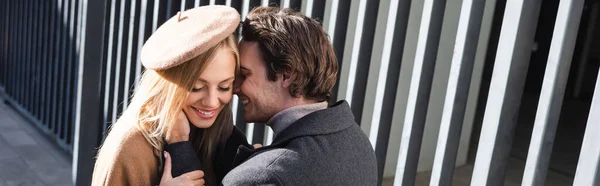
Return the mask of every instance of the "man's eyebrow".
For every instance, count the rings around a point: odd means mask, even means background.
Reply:
[[[240,66],[240,69],[243,70],[249,70],[249,69],[243,66]]]

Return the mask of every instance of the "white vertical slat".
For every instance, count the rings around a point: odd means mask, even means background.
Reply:
[[[211,5],[215,5],[215,0],[210,0],[209,3]]]
[[[69,25],[69,37],[72,41],[73,40],[77,38],[74,38],[74,33],[75,21],[74,17],[75,13],[75,5],[74,7],[75,2],[71,2],[70,8],[71,8],[70,12]],[[71,50],[70,47],[69,50]],[[69,45],[71,45],[70,43]]]
[[[265,127],[264,138],[263,145],[269,145],[271,144],[273,140],[274,134],[273,129],[272,131],[271,127]]]
[[[326,2],[324,15],[323,28],[329,37],[331,43],[333,43],[334,36],[335,32],[335,26],[336,24],[339,0],[328,0]]]
[[[398,9],[399,0],[382,0],[379,5],[379,10],[377,20],[374,40],[373,51],[371,58],[368,76],[368,80],[365,95],[373,95],[365,97],[362,115],[361,128],[368,136],[371,143],[374,149],[377,139],[379,126],[385,88],[390,60],[392,45],[395,29],[396,17]]]
[[[200,0],[195,0],[194,7],[199,7],[200,5]]]
[[[496,6],[496,0],[486,0],[485,5],[483,19],[481,27],[475,60],[467,104],[459,146],[456,163],[461,165],[467,163],[468,154],[470,146],[471,136],[477,108],[481,83],[488,47],[493,21],[494,13]]]
[[[411,72],[413,66],[417,40],[419,31],[419,27],[422,14],[423,5],[423,1],[411,1],[408,10],[408,22],[406,28],[404,47],[402,51],[396,51],[398,52],[402,52],[402,62],[400,72],[398,79],[398,84],[395,97],[392,121],[392,125],[390,131],[390,136],[388,142],[387,152],[385,160],[386,164],[384,168],[384,177],[388,178],[395,177],[399,152],[400,150],[401,133],[403,129],[403,124],[408,96],[408,92],[410,84]]]
[[[247,123],[246,136],[248,143],[252,144],[252,142],[254,131],[254,123]]]
[[[302,3],[301,8],[301,12],[305,15],[309,17],[312,17],[313,3],[314,3],[313,0],[303,0]]]
[[[159,13],[158,13],[160,5],[160,3],[159,5],[160,0],[155,0],[154,2],[153,19],[153,24],[152,31],[155,32],[159,25],[158,24],[158,19]],[[114,1],[110,2],[113,3],[114,3]]]
[[[485,2],[483,1],[463,0],[459,18],[457,32],[453,50],[454,54],[452,58],[452,63],[450,67],[450,71],[439,132],[430,184],[431,186],[442,185],[448,185],[452,183],[452,178],[455,165],[463,121],[468,96],[471,77],[477,46]]]
[[[238,97],[234,95],[232,98],[232,107],[233,121],[234,125],[237,125],[237,119],[239,99]]]
[[[587,121],[585,133],[580,153],[576,172],[573,185],[576,186],[585,186],[598,185],[599,168],[600,162],[600,134],[600,111],[600,72],[596,81],[594,93]]]
[[[261,0],[261,5],[262,7],[266,7],[269,6],[269,0]]]
[[[77,166],[82,164],[79,157],[80,155],[81,138],[80,137],[82,132],[81,129],[82,123],[81,125],[82,105],[81,107],[82,99],[82,91],[83,79],[85,50],[86,32],[88,0],[84,0],[80,3],[81,5],[81,17],[80,32],[80,40],[78,50],[78,59],[79,63],[77,73],[77,78],[75,106],[75,112],[73,147],[73,156],[72,163],[76,166],[72,166],[71,179],[71,184],[76,185],[78,173],[83,172],[80,170],[80,166]],[[111,13],[114,13],[114,7],[115,6],[111,6]],[[112,1],[112,5],[114,5],[114,1]],[[104,111],[105,116],[107,111]],[[114,14],[110,14],[113,16],[114,18]],[[102,101],[101,99],[98,101]]]
[[[193,1],[191,0],[181,0],[180,9],[180,10],[182,13],[185,9],[186,1]]]
[[[147,0],[141,0],[140,12],[139,27],[138,34],[137,53],[136,51],[137,58],[135,74],[136,74],[135,79],[135,81],[136,85],[139,81],[141,77],[141,72],[142,68],[141,61],[141,50],[143,46],[144,43],[146,22],[147,12],[148,5]]]
[[[289,8],[290,6],[290,0],[281,0],[281,7],[284,8]]]
[[[516,122],[515,119],[518,112],[523,88],[525,81],[528,66],[541,2],[541,0],[531,0],[527,2],[516,0],[507,0],[493,71],[489,92],[477,152],[471,183],[472,186],[487,185],[501,185],[504,181],[504,175],[511,144],[512,130]]]
[[[130,77],[132,65],[132,59],[134,54],[133,47],[134,44],[133,41],[135,24],[138,24],[135,22],[136,4],[137,0],[132,0],[131,3],[129,19],[129,27],[127,41],[128,41],[127,50],[126,64],[125,75],[124,79],[125,79],[123,86],[123,112],[127,108],[129,104],[128,103],[129,99],[128,99],[130,91]]]
[[[394,185],[414,185],[418,159],[421,144],[427,109],[437,54],[437,52],[445,8],[446,0],[425,0],[424,3],[414,63],[410,85],[406,110],[400,144],[400,150],[394,183]]]
[[[561,108],[570,68],[572,56],[576,40],[580,20],[584,2],[581,0],[564,0],[560,1],[555,24],[543,83],[540,95],[537,112],[528,152],[526,164],[523,177],[522,185],[544,185],[556,130],[558,124]]]
[[[125,10],[125,6],[126,1],[121,1],[120,14],[119,18],[118,37],[117,49],[115,71],[114,70],[115,81],[111,83],[113,84],[111,85],[115,87],[113,92],[114,97],[112,105],[113,109],[112,117],[112,121],[116,121],[118,117],[118,112],[119,108],[118,97],[119,92],[117,87],[122,86],[119,81],[120,75],[121,67],[120,63],[122,63],[121,58],[123,51],[122,53],[123,44],[124,43],[120,42],[124,40],[124,30],[123,30],[125,15],[124,16]]]
[[[245,20],[247,15],[248,14],[250,10],[249,9],[249,2],[250,4],[249,0],[243,0],[242,6],[242,10],[241,15],[242,19],[240,20]]]
[[[111,75],[113,61],[112,60],[114,55],[112,50],[115,45],[113,41],[115,36],[114,30],[116,21],[115,17],[116,7],[116,1],[111,1],[110,10],[110,15],[109,26],[108,33],[109,31],[108,40],[108,45],[106,48],[107,52],[106,61],[107,65],[106,66],[105,88],[104,107],[104,117],[108,116],[108,109],[110,105],[110,102],[108,94],[111,94],[108,91],[112,85],[112,82],[108,81],[111,79],[112,73]],[[111,123],[117,121],[110,118],[104,118],[107,120],[104,124],[104,128],[106,128],[107,123]],[[80,45],[83,46],[83,44]]]
[[[231,6],[231,0],[226,0],[226,4],[225,2],[226,6]],[[197,1],[198,1],[199,0],[197,0]]]
[[[357,1],[352,1],[351,5],[348,25],[347,29],[346,42],[344,50],[344,54],[343,61],[341,66],[340,75],[338,94],[338,100],[346,100],[351,107],[352,94],[353,95],[356,72],[358,61],[361,38],[362,38],[363,27],[366,9],[367,0],[355,0]]]
[[[79,52],[80,47],[81,39],[82,24],[83,10],[83,2],[79,2],[78,5],[78,17],[76,25],[77,29],[76,32],[75,41],[76,39],[76,44],[75,48],[77,52],[78,50]],[[46,38],[41,38],[44,39]]]

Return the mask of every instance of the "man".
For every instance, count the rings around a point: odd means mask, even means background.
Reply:
[[[338,65],[333,49],[324,31],[316,20],[312,19],[290,9],[281,9],[273,7],[260,7],[252,10],[248,15],[242,26],[242,39],[239,45],[241,65],[241,78],[236,80],[237,85],[234,91],[243,103],[245,122],[265,123],[274,130],[274,139],[271,146],[251,150],[251,157],[228,173],[223,180],[223,185],[261,185],[265,184],[282,185],[377,185],[377,163],[373,149],[367,137],[356,122],[347,102],[341,101],[327,107],[336,78]]]
[[[377,185],[377,164],[375,154],[367,137],[356,122],[347,101],[340,101],[328,107],[332,88],[337,80],[338,64],[333,49],[324,31],[316,20],[312,19],[290,9],[281,9],[273,7],[260,7],[252,10],[248,15],[242,26],[242,39],[239,45],[241,68],[241,73],[236,79],[234,90],[243,104],[244,120],[248,122],[265,123],[274,130],[274,139],[271,145],[254,149],[240,146],[234,159],[235,168],[228,173],[222,181],[222,185]],[[172,152],[174,162],[173,169],[186,170],[198,170],[185,163],[192,161],[176,157],[177,152]],[[162,179],[186,182],[185,176],[174,178],[166,171]],[[186,152],[180,157],[196,157],[188,154],[194,151],[186,148],[173,151]],[[170,156],[165,171],[171,169]]]

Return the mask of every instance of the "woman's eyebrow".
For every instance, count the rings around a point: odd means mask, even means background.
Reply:
[[[221,83],[229,81],[234,80],[235,77],[233,76],[231,77],[230,77],[220,82]],[[199,78],[198,81],[200,81],[200,82],[208,84],[208,81],[201,78]]]

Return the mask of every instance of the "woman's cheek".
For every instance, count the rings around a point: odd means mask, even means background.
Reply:
[[[231,92],[232,91],[228,91],[230,92],[224,93],[221,95],[220,96],[219,100],[220,98],[220,100],[223,104],[223,105],[227,104],[232,100],[232,96],[233,96]]]

